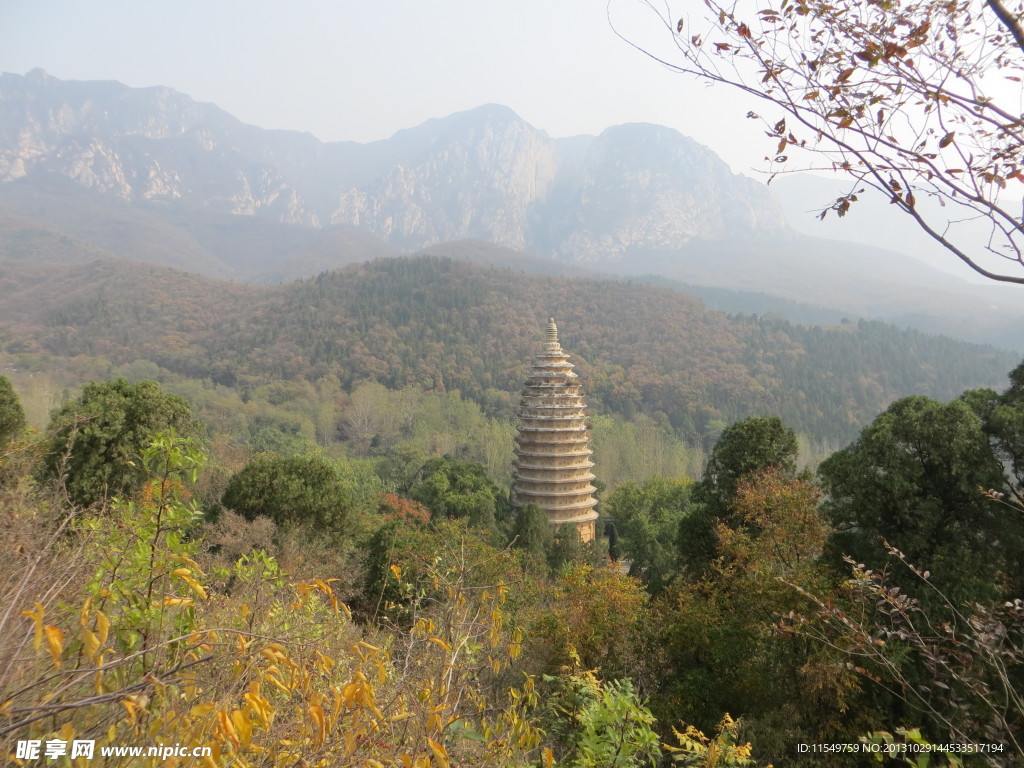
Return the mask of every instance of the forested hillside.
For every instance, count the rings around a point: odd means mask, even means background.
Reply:
[[[150,266],[98,262],[36,271],[25,265],[5,265],[0,307],[6,350],[59,357],[96,356],[118,365],[143,358],[178,376],[208,380],[242,391],[274,381],[315,381],[334,376],[345,391],[370,380],[394,389],[410,386],[430,391],[457,391],[481,404],[488,414],[509,418],[545,319],[554,314],[585,385],[593,412],[630,417],[644,412],[688,440],[717,434],[724,423],[755,414],[775,413],[815,440],[844,441],[893,399],[915,392],[946,399],[971,386],[999,386],[1016,359],[1011,353],[869,322],[807,328],[780,321],[708,311],[700,301],[670,290],[620,281],[528,275],[430,257],[379,260],[288,285],[264,289],[221,283]]]

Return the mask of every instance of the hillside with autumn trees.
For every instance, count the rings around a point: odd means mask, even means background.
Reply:
[[[157,376],[208,381],[241,393],[275,382],[332,382],[344,392],[371,381],[393,390],[409,387],[428,392],[455,392],[479,404],[489,416],[511,419],[519,387],[547,316],[555,315],[584,382],[593,413],[631,419],[643,414],[686,441],[713,439],[725,423],[756,414],[778,414],[811,440],[838,445],[893,399],[917,392],[944,399],[972,386],[998,386],[1016,358],[1012,353],[862,320],[811,328],[776,319],[708,311],[700,301],[668,288],[608,279],[529,275],[430,256],[379,260],[282,286],[262,288],[225,283],[153,266],[100,261],[42,268],[6,263],[0,295],[0,326],[5,349],[21,369],[60,368],[65,360],[91,358],[94,369],[150,361]]]
[[[3,262],[0,283],[0,607],[0,733],[20,745],[5,752],[17,766],[39,764],[30,747],[91,741],[100,752],[89,764],[123,766],[114,748],[131,744],[180,745],[208,765],[392,767],[746,765],[847,766],[849,754],[801,752],[799,744],[847,743],[882,755],[951,741],[991,745],[990,752],[944,757],[936,765],[1013,766],[1024,707],[996,693],[1020,688],[1024,544],[1020,484],[1024,474],[1024,373],[1009,352],[864,321],[800,326],[772,317],[717,312],[673,287],[586,276],[537,275],[426,255],[378,260],[277,287],[238,285],[153,265],[101,259],[70,263]],[[510,506],[516,399],[549,315],[554,315],[588,397],[603,537],[584,545],[574,530],[552,528],[539,508]],[[148,765],[187,765],[191,753],[148,758]]]
[[[372,419],[346,422],[350,436],[331,450],[265,441],[241,451],[195,416],[189,401],[152,381],[94,380],[54,411],[44,431],[31,430],[15,388],[0,376],[0,560],[0,732],[11,764],[29,766],[89,744],[71,765],[124,766],[123,747],[159,748],[142,764],[398,766],[570,766],[847,766],[852,757],[931,755],[929,765],[1007,767],[1019,764],[1024,624],[1023,583],[1024,372],[1018,366],[1004,391],[974,389],[946,403],[919,395],[898,399],[814,472],[799,469],[799,436],[776,416],[749,417],[724,427],[702,470],[688,477],[677,465],[651,463],[600,494],[604,538],[585,545],[574,528],[554,529],[538,507],[510,508],[507,482],[457,447],[502,443],[503,434],[463,400],[363,384],[351,394],[379,406]],[[421,438],[430,425],[448,435],[450,451]],[[262,391],[270,404],[289,390]]]

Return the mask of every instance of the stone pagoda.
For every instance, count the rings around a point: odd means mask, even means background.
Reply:
[[[591,483],[595,478],[586,422],[586,406],[577,375],[559,343],[555,321],[549,318],[543,350],[536,358],[526,381],[520,406],[512,501],[517,508],[533,502],[547,514],[548,520],[555,525],[573,524],[577,527],[583,542],[596,538],[597,502],[592,495],[596,489]]]

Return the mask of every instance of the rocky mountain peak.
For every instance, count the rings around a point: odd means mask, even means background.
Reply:
[[[168,87],[130,88],[120,83],[63,81],[40,70],[0,78],[0,183],[38,174],[60,175],[93,190],[141,205],[167,202],[302,225],[347,224],[362,227],[402,248],[418,248],[445,241],[479,238],[508,247],[557,254],[563,259],[599,262],[620,260],[630,248],[672,248],[695,238],[723,237],[737,230],[779,229],[784,226],[779,208],[763,186],[733,174],[712,152],[669,128],[642,124],[617,125],[598,136],[555,141],[503,105],[489,104],[424,123],[372,144],[323,143],[306,133],[264,130],[244,124],[213,105],[200,103]]]

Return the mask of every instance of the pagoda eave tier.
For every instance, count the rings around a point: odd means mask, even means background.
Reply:
[[[553,432],[564,434],[570,434],[575,431],[586,437],[587,433],[587,427],[583,427],[574,424],[566,426],[557,422],[544,426],[530,425],[529,427],[519,424],[519,433],[539,432],[542,434],[549,434]],[[531,419],[528,421],[540,421],[540,419]]]
[[[539,499],[543,498],[560,499],[572,496],[591,496],[597,489],[583,478],[579,480],[572,480],[572,482],[587,482],[583,488],[540,488],[536,486],[519,482],[511,487],[516,496],[531,496]],[[560,486],[560,481],[542,480],[539,484]],[[595,499],[594,504],[598,504]]]
[[[588,458],[594,453],[589,448],[582,451],[524,451],[522,444],[514,452],[516,456],[540,459],[576,459],[581,457]],[[553,469],[558,469],[555,465],[549,464]],[[558,443],[546,443],[550,446]]]
[[[589,470],[593,465],[593,461],[553,468],[546,466],[533,466],[520,464],[517,478],[522,481],[548,482],[561,481],[567,473],[572,473],[573,479],[579,481],[596,479]]]
[[[543,510],[551,523],[557,523],[567,515],[579,515],[592,511],[596,518],[597,512],[593,510],[597,502],[593,499],[548,499],[529,496],[515,496],[515,504],[520,507],[530,504],[534,505]]]
[[[552,467],[547,464],[533,464],[518,462],[517,467],[520,471],[520,477],[524,476],[524,471],[536,470],[550,472],[556,472],[578,470],[588,470],[594,467],[594,462],[589,461],[585,461],[557,467]]]

